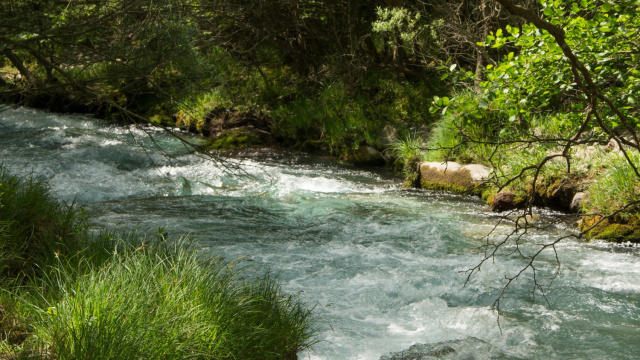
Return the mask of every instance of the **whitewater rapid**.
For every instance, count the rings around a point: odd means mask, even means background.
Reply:
[[[243,258],[249,272],[259,274],[269,271],[278,275],[286,293],[299,295],[318,315],[318,342],[310,352],[298,355],[302,359],[378,359],[382,354],[402,350],[417,342],[434,343],[473,336],[492,344],[511,356],[535,359],[630,359],[640,357],[640,258],[635,251],[620,251],[605,243],[582,243],[571,239],[557,245],[561,274],[547,291],[547,298],[531,296],[532,282],[529,272],[511,286],[501,305],[500,322],[492,307],[504,284],[503,277],[519,270],[524,264],[514,255],[499,256],[466,284],[466,271],[480,262],[483,237],[496,225],[497,218],[478,199],[430,192],[402,190],[397,179],[383,172],[357,169],[328,158],[280,152],[259,151],[230,155],[223,164],[197,154],[174,137],[153,128],[117,126],[81,115],[59,115],[28,109],[11,109],[0,113],[0,161],[13,172],[47,181],[54,195],[66,203],[76,202],[87,209],[95,226],[154,233],[160,227],[174,237],[190,233],[204,251],[231,259]],[[560,223],[544,232],[526,236],[525,249],[572,231],[571,224]],[[556,265],[553,253],[542,256],[539,270],[544,284]],[[495,237],[510,230],[507,224],[498,226]],[[556,214],[541,212],[540,221],[553,218]],[[199,139],[182,134],[187,140],[198,143]]]

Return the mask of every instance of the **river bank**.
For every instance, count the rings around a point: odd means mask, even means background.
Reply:
[[[531,273],[512,285],[501,308],[500,329],[491,306],[504,285],[498,280],[519,271],[524,262],[507,249],[465,286],[465,271],[480,261],[479,246],[487,242],[486,236],[493,228],[492,242],[511,231],[511,224],[495,224],[501,219],[476,197],[403,189],[398,179],[388,173],[358,169],[330,158],[293,153],[246,152],[244,156],[227,159],[242,166],[246,174],[236,174],[188,151],[181,143],[158,129],[146,128],[172,159],[156,151],[147,133],[134,127],[121,127],[83,116],[65,116],[26,109],[1,113],[0,154],[6,165],[47,182],[54,197],[82,205],[91,216],[91,225],[154,234],[161,225],[171,238],[188,233],[198,240],[195,244],[205,257],[215,254],[229,261],[242,257],[250,277],[277,272],[284,294],[298,294],[304,303],[314,306],[321,319],[316,327],[318,343],[298,357],[313,360],[354,359],[377,360],[384,354],[400,351],[416,343],[437,343],[469,337],[479,338],[514,357],[559,359],[569,357],[584,358],[592,355],[612,359],[629,359],[635,357],[638,322],[638,258],[633,252],[596,241],[587,244],[570,239],[557,246],[563,269],[547,295],[550,305],[540,297],[531,298]],[[557,221],[557,212],[540,211],[540,221],[553,226],[522,237],[523,251],[532,251],[571,230],[568,224]],[[538,280],[550,281],[557,262],[551,251],[540,258]]]
[[[90,218],[78,205],[61,203],[51,196],[47,184],[30,177],[15,177],[2,165],[0,174],[0,359],[11,359],[36,356],[43,359],[117,358],[182,359],[196,356],[214,359],[297,359],[296,354],[314,344],[311,311],[295,297],[283,295],[276,279],[269,274],[255,279],[247,278],[239,261],[223,261],[215,257],[205,257],[193,247],[193,240],[171,238],[160,227],[155,234],[117,233],[117,227],[96,229],[89,226]]]
[[[407,136],[389,123],[381,123],[373,147],[366,141],[337,153],[331,150],[328,141],[301,136],[296,139],[284,137],[278,128],[282,121],[260,111],[230,109],[219,106],[203,114],[201,118],[185,118],[185,113],[164,124],[202,136],[200,152],[251,149],[277,149],[303,151],[311,153],[332,155],[347,163],[363,168],[385,166],[395,169],[404,179],[406,185],[424,189],[450,191],[463,194],[474,193],[482,197],[491,209],[498,212],[522,210],[531,205],[578,215],[577,226],[585,239],[600,239],[615,242],[640,242],[639,214],[632,206],[619,213],[614,212],[636,197],[632,169],[625,169],[623,156],[614,140],[602,145],[576,146],[572,149],[573,172],[567,174],[562,167],[566,165],[559,158],[552,161],[536,179],[535,190],[531,174],[520,178],[520,169],[530,165],[543,154],[547,155],[559,150],[547,147],[534,147],[525,151],[502,149],[494,159],[487,159],[487,146],[481,142],[466,144],[455,139],[460,128],[451,127],[446,116],[432,127],[415,136]],[[472,186],[456,184],[455,172],[449,172],[444,180],[424,181],[428,177],[419,170],[421,162],[429,160],[434,164],[445,164],[447,160],[478,160],[484,167],[481,184],[475,177],[462,181]],[[100,117],[113,117],[100,112],[97,107],[81,107],[76,109],[91,109]],[[538,131],[547,131],[552,125],[539,120]],[[64,108],[69,99],[59,102],[53,98],[48,99]],[[448,153],[444,150],[458,148],[456,152]],[[51,102],[41,102],[41,106],[48,107]],[[417,126],[407,122],[404,126]],[[507,180],[511,184],[505,187]]]

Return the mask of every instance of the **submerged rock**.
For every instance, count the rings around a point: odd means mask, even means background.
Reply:
[[[460,193],[470,193],[479,194],[481,190],[481,184],[489,177],[490,169],[482,165],[473,164],[463,165],[453,162],[423,162],[418,165],[420,180],[419,178],[420,187],[425,189],[438,190],[445,190]]]
[[[382,356],[379,360],[475,360],[485,360],[498,359],[517,360],[518,358],[510,356],[500,349],[482,340],[472,337],[462,339],[449,341],[433,344],[415,344],[408,349],[403,351]]]

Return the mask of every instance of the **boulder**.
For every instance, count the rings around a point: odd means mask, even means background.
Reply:
[[[544,178],[539,180],[536,184],[535,190],[534,205],[546,207],[557,211],[570,212],[571,205],[576,193],[578,193],[582,186],[580,179],[574,178]],[[532,189],[532,188],[531,183],[527,189],[530,194]]]
[[[257,113],[249,111],[240,111],[233,109],[229,109],[222,107],[216,107],[205,116],[205,122],[200,130],[203,136],[207,137],[209,140],[207,147],[210,149],[232,149],[252,147],[262,147],[273,146],[276,142],[270,131],[271,123],[271,119],[262,113]]]
[[[257,113],[250,111],[241,111],[234,109],[229,109],[222,107],[217,107],[205,115],[205,123],[200,130],[205,137],[215,137],[221,132],[236,128],[250,127],[269,132],[272,124],[271,118],[262,113]]]
[[[496,359],[517,360],[518,358],[510,356],[500,349],[482,340],[472,337],[462,339],[447,341],[434,344],[415,344],[408,349],[403,351],[382,356],[379,360],[459,360],[463,359],[468,360],[489,360]]]
[[[481,190],[481,184],[489,177],[490,169],[482,165],[471,164],[469,165],[463,165],[453,162],[423,162],[418,165],[419,178],[420,187],[425,189],[438,190],[445,190],[460,193],[468,193],[479,194]]]
[[[495,212],[500,212],[512,210],[518,208],[518,204],[516,202],[516,196],[512,192],[504,191],[505,192],[500,192],[494,195],[491,201],[490,206],[491,210]]]
[[[586,195],[586,193],[584,192],[577,192],[574,196],[571,202],[570,207],[570,211],[573,213],[577,213],[581,211],[582,205],[583,202]]]

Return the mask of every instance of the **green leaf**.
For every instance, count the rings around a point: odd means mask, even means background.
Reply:
[[[601,7],[602,12],[606,12],[605,13],[610,11],[612,7],[613,6],[609,3],[604,3]]]

